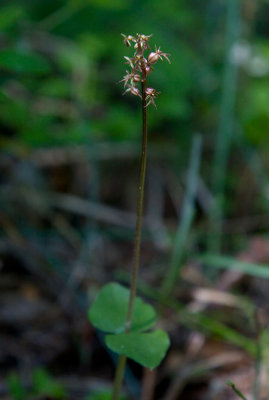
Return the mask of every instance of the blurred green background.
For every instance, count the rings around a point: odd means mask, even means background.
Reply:
[[[161,141],[184,141],[196,130],[205,134],[209,143],[213,142],[219,119],[221,98],[223,65],[225,59],[227,16],[227,1],[168,1],[164,3],[152,1],[103,0],[43,1],[2,1],[0,25],[1,35],[1,143],[11,147],[15,144],[30,147],[76,144],[84,144],[91,140],[131,141],[136,139],[140,129],[139,110],[136,99],[122,97],[122,85],[118,85],[125,71],[123,56],[128,54],[122,43],[120,34],[142,32],[153,35],[152,41],[171,54],[172,63],[160,65],[150,77],[152,86],[163,92],[158,101],[158,111],[150,113],[150,124],[152,135]],[[241,69],[235,108],[237,122],[252,143],[258,145],[266,143],[266,131],[268,127],[267,108],[268,100],[266,86],[268,75],[268,33],[264,19],[268,6],[265,0],[254,6],[251,1],[234,2],[239,4],[240,14],[234,22],[239,32],[234,35],[235,42],[230,54],[233,63]]]
[[[124,55],[130,55],[130,50],[123,45],[121,33],[132,34],[139,32],[152,35],[152,47],[156,43],[164,51],[171,54],[171,65],[162,62],[151,75],[149,84],[162,93],[157,101],[158,109],[149,111],[150,144],[159,151],[167,147],[167,156],[178,171],[186,169],[193,135],[198,132],[203,136],[203,181],[216,199],[217,206],[209,212],[213,233],[220,232],[223,208],[231,217],[241,213],[240,186],[241,178],[249,173],[253,175],[253,189],[263,193],[245,212],[261,212],[267,208],[268,136],[269,123],[267,86],[269,69],[268,30],[265,16],[268,11],[268,1],[235,0],[175,1],[170,0],[164,3],[153,1],[102,0],[38,1],[2,1],[0,21],[1,42],[0,63],[1,72],[0,89],[0,118],[1,130],[0,143],[3,153],[24,159],[37,157],[42,165],[42,155],[35,153],[38,149],[61,148],[84,149],[89,157],[93,157],[101,143],[108,147],[107,152],[137,151],[141,130],[139,99],[123,94],[123,86],[120,82],[125,72]],[[217,242],[215,250],[220,248]]]
[[[163,3],[152,1],[102,0],[44,1],[2,1],[0,25],[1,35],[1,143],[12,148],[15,144],[30,147],[77,144],[85,144],[92,140],[131,141],[136,139],[140,129],[139,110],[135,100],[122,96],[122,85],[117,84],[125,71],[123,56],[129,54],[122,44],[120,34],[141,32],[153,34],[152,43],[156,43],[171,54],[172,65],[163,64],[150,76],[152,86],[163,92],[158,101],[158,111],[150,113],[150,126],[156,140],[183,142],[195,131],[203,132],[211,144],[214,140],[220,115],[223,65],[227,43],[226,36],[228,1],[170,1]],[[268,118],[267,113],[268,96],[266,85],[268,77],[268,31],[264,19],[268,6],[266,1],[259,1],[257,5],[245,0],[240,2],[236,0],[240,11],[229,30],[239,30],[232,35],[233,45],[230,52],[230,61],[240,69],[239,81],[234,83],[240,96],[236,96],[235,112],[236,120],[247,139],[256,146],[267,143]]]

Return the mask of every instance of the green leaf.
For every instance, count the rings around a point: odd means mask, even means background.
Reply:
[[[89,310],[88,316],[92,324],[97,328],[105,332],[114,333],[120,333],[124,332],[129,300],[130,291],[128,289],[117,283],[109,283],[101,289]],[[134,304],[131,327],[131,332],[140,331],[146,331],[154,325],[156,321],[156,313],[153,307],[144,302],[136,296]]]
[[[149,333],[135,333],[133,332],[114,335],[107,335],[105,338],[106,345],[113,351],[119,354],[124,355],[133,360],[137,362],[143,366],[148,368],[153,369],[158,366],[164,357],[169,347],[170,343],[169,338],[165,331],[159,330]]]
[[[46,58],[40,55],[33,53],[29,53],[21,52],[11,49],[7,49],[9,50],[4,50],[0,52],[0,68],[6,69],[10,71],[21,73],[36,74],[42,74],[50,72],[50,66]]]

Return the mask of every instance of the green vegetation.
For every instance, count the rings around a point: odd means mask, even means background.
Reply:
[[[30,390],[26,390],[23,383],[19,377],[16,373],[11,373],[8,378],[8,383],[9,391],[12,396],[13,400],[29,400],[38,398],[42,396],[49,396],[55,399],[64,399],[66,396],[66,391],[64,387],[59,383],[44,369],[39,368],[33,371],[32,376],[32,386]]]
[[[227,382],[227,385],[231,387],[233,391],[237,394],[238,397],[244,400],[247,400],[245,396],[240,392],[233,382]]]

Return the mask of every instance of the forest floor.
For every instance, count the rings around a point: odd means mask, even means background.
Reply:
[[[103,284],[115,279],[126,284],[132,259],[136,195],[135,182],[137,178],[136,153],[120,152],[104,156],[98,167],[81,156],[79,151],[57,149],[30,154],[26,160],[2,156],[1,165],[3,176],[1,191],[3,206],[0,212],[1,235],[0,240],[0,396],[2,400],[53,399],[106,399],[93,394],[110,390],[113,383],[115,356],[106,350],[102,336],[92,327],[87,318],[87,309],[98,290]],[[139,294],[160,309],[158,325],[167,331],[172,342],[166,358],[156,371],[144,370],[133,362],[129,361],[126,377],[125,392],[129,399],[155,400],[237,400],[237,396],[226,382],[232,380],[248,400],[268,398],[266,362],[266,332],[269,295],[268,284],[265,279],[246,275],[233,269],[221,270],[211,280],[203,264],[193,254],[198,253],[205,226],[197,198],[198,215],[188,241],[187,249],[177,281],[167,302],[162,304],[157,294],[170,262],[171,252],[171,233],[176,231],[184,187],[168,169],[157,167],[153,156],[149,163],[143,239],[141,251],[141,267]],[[244,247],[234,258],[248,263],[266,263],[269,259],[269,241],[261,234],[252,219],[240,215],[241,221],[250,225]],[[238,228],[238,222],[226,221],[227,228]]]

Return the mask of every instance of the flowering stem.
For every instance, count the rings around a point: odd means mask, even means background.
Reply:
[[[140,174],[139,187],[137,209],[136,224],[136,228],[134,250],[132,274],[129,303],[127,316],[126,323],[126,332],[130,329],[132,315],[135,296],[136,294],[137,280],[139,268],[141,236],[141,232],[143,213],[144,191],[146,171],[147,147],[147,119],[146,96],[146,81],[145,79],[141,81],[142,93],[142,108],[143,128],[142,151],[140,165]]]
[[[124,94],[128,92],[142,99],[142,116],[143,126],[142,149],[140,165],[140,176],[138,192],[138,198],[136,220],[136,227],[134,249],[132,272],[130,287],[130,293],[126,319],[125,326],[125,333],[130,332],[134,304],[136,293],[140,259],[141,233],[143,213],[144,191],[146,172],[147,150],[147,107],[151,104],[156,107],[154,100],[160,94],[155,89],[146,87],[146,79],[148,75],[152,70],[152,66],[159,60],[165,58],[170,64],[169,54],[162,51],[155,46],[155,51],[151,51],[146,58],[144,52],[151,49],[148,43],[149,39],[152,35],[137,34],[136,37],[122,34],[126,46],[129,47],[133,44],[135,50],[133,59],[125,56],[126,63],[131,70],[127,70],[123,79],[125,90]],[[119,400],[126,362],[126,355],[121,355],[118,360],[115,376],[113,394],[110,400]],[[141,95],[137,86],[137,82],[141,82]]]
[[[144,191],[146,172],[147,150],[147,118],[146,95],[146,77],[141,81],[142,103],[143,136],[142,141],[142,149],[140,165],[140,173],[137,208],[136,223],[136,227],[133,262],[132,273],[129,302],[125,328],[126,334],[130,329],[134,303],[137,286],[137,280],[139,269],[141,237],[141,233],[143,214]],[[111,400],[118,400],[120,394],[126,362],[126,355],[121,355],[118,360],[115,377],[113,393]]]

